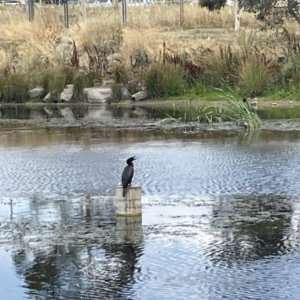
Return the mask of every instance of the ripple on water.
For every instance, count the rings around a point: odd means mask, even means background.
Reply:
[[[1,176],[0,243],[16,245],[12,255],[18,276],[24,280],[24,285],[30,294],[43,299],[52,299],[56,294],[58,299],[220,299],[297,299],[299,294],[300,256],[299,216],[300,212],[298,201],[299,187],[295,182],[299,161],[298,150],[287,143],[261,143],[245,146],[230,141],[202,140],[190,142],[184,141],[149,142],[128,144],[106,143],[93,144],[86,150],[75,144],[33,149],[0,149]],[[125,229],[123,220],[116,218],[113,203],[114,187],[119,180],[127,157],[136,154],[138,158],[135,167],[134,183],[143,185],[143,219],[138,222],[131,221]]]
[[[195,142],[182,142],[166,141],[166,144],[152,142],[124,145],[118,146],[112,143],[104,143],[93,145],[85,151],[79,145],[65,145],[46,148],[41,147],[33,150],[15,149],[8,150],[0,149],[0,157],[2,184],[0,188],[1,196],[15,196],[30,195],[35,192],[56,193],[61,194],[84,191],[101,193],[108,191],[112,196],[114,187],[120,180],[120,175],[125,165],[125,160],[130,156],[136,154],[138,159],[135,163],[135,170],[134,183],[141,184],[145,195],[159,195],[163,197],[175,196],[185,197],[189,194],[195,195],[210,194],[216,195],[250,193],[278,194],[297,195],[300,189],[295,183],[295,178],[299,161],[297,150],[290,150],[290,146],[274,145],[274,149],[271,145],[247,147],[236,146],[232,143],[226,144]]]

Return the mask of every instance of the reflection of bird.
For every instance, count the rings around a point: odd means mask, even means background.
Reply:
[[[123,193],[123,197],[127,196],[126,195],[128,186],[131,185],[132,177],[133,179],[134,171],[133,160],[135,160],[135,156],[127,159],[126,164],[127,162],[127,166],[124,169],[122,175],[122,179]]]

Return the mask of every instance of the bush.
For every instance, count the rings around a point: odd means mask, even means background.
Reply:
[[[229,84],[233,84],[237,82],[238,75],[238,70],[240,63],[240,59],[234,52],[230,46],[225,47],[221,46],[219,49],[219,53],[209,53],[205,56],[204,63],[204,71],[205,79],[207,83],[216,87],[220,87],[220,86],[224,81]]]
[[[158,63],[153,65],[147,70],[144,78],[147,91],[150,97],[175,96],[182,94],[184,90],[183,83],[183,77],[184,73],[182,68],[178,66],[175,66],[167,64],[160,64]]]
[[[84,73],[80,73],[80,72],[74,76],[73,81],[74,90],[73,94],[73,98],[76,100],[81,100],[83,97],[83,91],[85,87],[86,83],[86,77]]]
[[[122,83],[126,84],[128,80],[128,78],[127,71],[124,65],[121,65],[117,64],[113,66],[112,71],[115,81],[117,84]]]
[[[263,94],[268,88],[272,82],[272,78],[271,74],[266,66],[261,62],[257,60],[253,59],[248,61],[242,65],[240,72],[240,83],[243,89],[248,93],[254,96],[258,96]]]
[[[15,101],[21,103],[25,102],[28,96],[28,92],[31,87],[30,78],[29,74],[9,74],[7,77],[1,76],[0,81],[0,88],[2,99],[2,100],[6,102]]]
[[[124,85],[117,83],[116,83],[112,85],[112,97],[111,102],[119,102],[123,99],[122,86]]]

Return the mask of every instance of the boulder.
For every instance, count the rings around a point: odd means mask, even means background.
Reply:
[[[141,92],[138,92],[132,95],[131,97],[132,101],[140,101],[144,100],[148,98],[147,92],[143,91],[139,91]]]
[[[88,104],[89,103],[106,103],[112,96],[112,91],[111,87],[107,86],[102,86],[98,87],[84,88],[83,94],[86,96]]]
[[[127,88],[124,86],[122,88],[121,86],[122,95],[122,99],[130,99],[131,97],[131,95]]]
[[[73,84],[67,84],[60,96],[60,100],[63,102],[70,102],[72,99],[74,88]]]
[[[42,101],[45,102],[50,102],[51,100],[51,92],[49,92],[43,99]]]
[[[36,98],[38,98],[42,96],[44,92],[44,88],[42,87],[37,87],[28,91],[28,94],[31,99]]]
[[[123,84],[119,83],[121,84],[114,84],[112,88],[112,96],[109,102],[118,102],[123,100],[130,99],[131,97],[131,95],[127,88]]]

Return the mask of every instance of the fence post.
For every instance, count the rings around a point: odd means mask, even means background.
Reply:
[[[180,25],[182,28],[184,21],[184,4],[183,0],[180,0]]]
[[[28,0],[28,13],[29,21],[33,21],[34,19],[34,4],[33,0]]]
[[[68,12],[68,1],[66,0],[62,0],[64,11],[64,25],[67,29],[69,27],[69,23]]]
[[[127,24],[127,0],[123,0],[122,3],[122,12],[123,26],[126,26]]]
[[[240,15],[239,0],[236,0],[235,3],[235,14],[234,12],[235,20],[235,29],[236,31],[240,29]]]
[[[80,11],[80,15],[84,24],[85,27],[86,24],[86,4],[85,0],[79,0]]]

